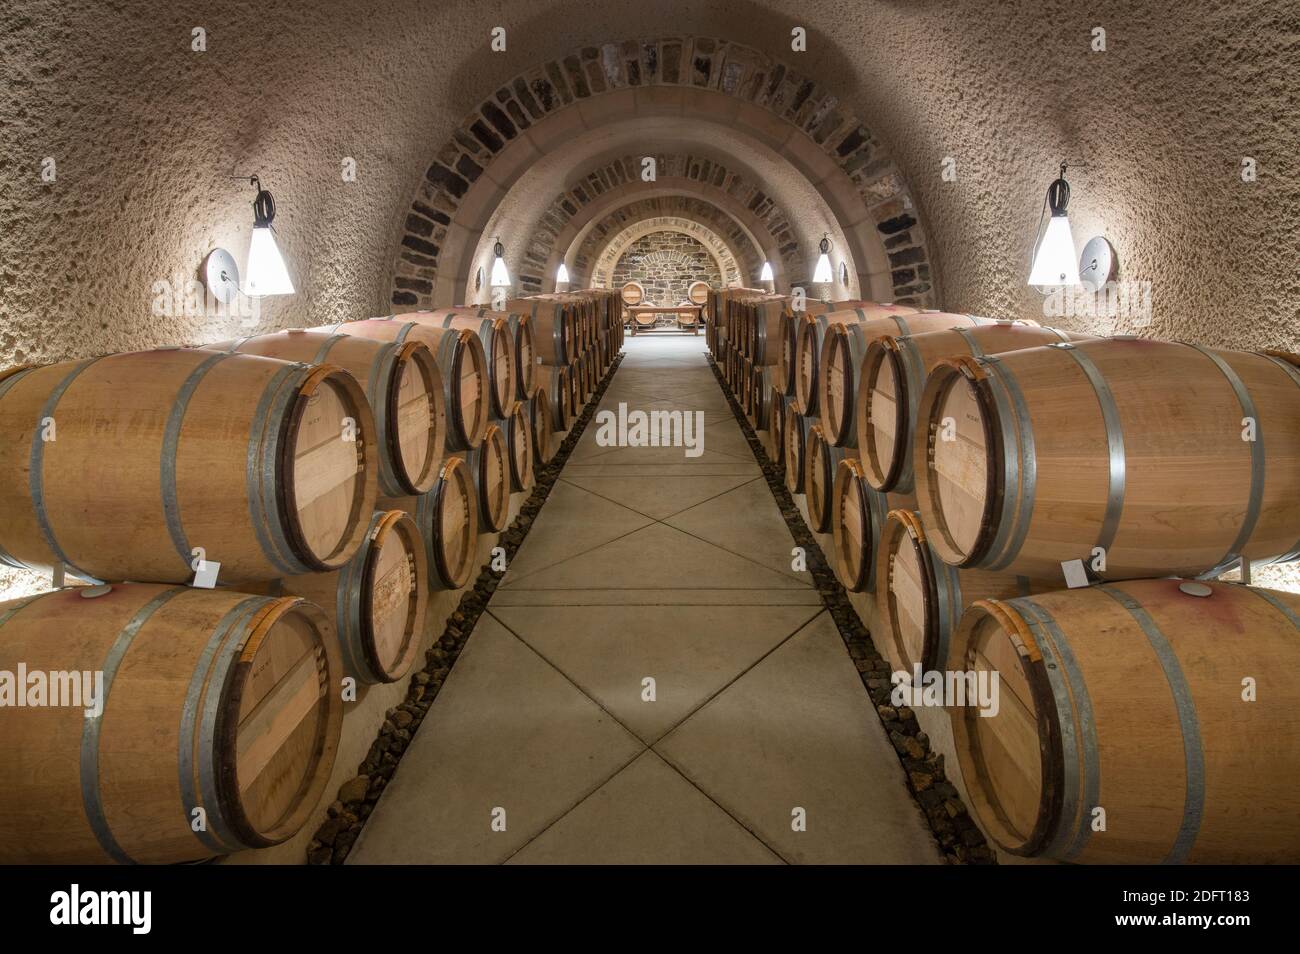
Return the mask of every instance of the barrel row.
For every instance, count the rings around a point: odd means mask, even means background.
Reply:
[[[804,318],[794,331],[794,376],[755,363],[742,326],[716,323],[709,338],[724,381],[755,426],[765,418],[769,447],[792,493],[804,494],[811,529],[831,535],[826,545],[842,584],[874,605],[884,645],[897,670],[961,674],[971,694],[948,712],[970,807],[988,836],[1008,854],[1084,863],[1153,862],[1227,863],[1300,860],[1300,826],[1284,768],[1300,755],[1291,714],[1300,696],[1300,596],[1203,579],[1243,556],[1253,562],[1300,558],[1300,358],[1278,352],[1248,353],[1129,338],[1099,339],[1020,322],[911,311],[888,314],[860,305]],[[1094,586],[1064,588],[1061,560],[1088,559],[1103,542],[1107,562],[1089,565]],[[1242,697],[1257,672],[1267,673],[1273,694],[1266,706]],[[978,702],[977,686],[996,674],[1002,691],[996,712]]]
[[[431,590],[464,587],[475,571],[480,535],[504,528],[512,492],[526,490],[613,360],[621,341],[614,294],[602,292],[564,306],[590,316],[591,331],[564,367],[538,362],[531,316],[453,309],[264,335],[192,349],[171,349],[0,372],[0,561],[42,570],[61,565],[96,585],[71,587],[0,605],[0,670],[101,671],[113,704],[90,719],[77,707],[23,707],[0,722],[0,759],[37,767],[0,795],[0,815],[20,821],[0,846],[4,862],[173,862],[277,844],[293,836],[314,811],[330,775],[342,719],[341,679],[372,685],[402,679],[419,655]],[[186,587],[201,559],[221,563],[218,589]]]

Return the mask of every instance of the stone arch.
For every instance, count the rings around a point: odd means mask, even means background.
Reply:
[[[708,117],[727,127],[747,130],[782,152],[829,206],[834,221],[801,223],[800,243],[807,246],[823,225],[843,242],[843,255],[854,262],[854,286],[901,301],[931,304],[936,296],[929,276],[929,249],[905,180],[869,129],[828,90],[778,60],[752,48],[716,38],[684,36],[637,40],[585,48],[517,75],[463,121],[459,130],[437,153],[416,193],[406,218],[394,269],[391,298],[394,305],[428,305],[465,294],[465,279],[492,240],[483,234],[496,203],[527,166],[569,135],[633,114]],[[520,277],[521,288],[541,287],[543,276],[532,274]]]
[[[645,236],[661,232],[669,232],[687,235],[704,247],[716,264],[724,285],[740,281],[741,267],[729,245],[708,226],[697,221],[673,216],[660,216],[641,220],[623,229],[604,244],[591,270],[591,284],[596,287],[612,287],[612,276],[617,265],[629,248]]]

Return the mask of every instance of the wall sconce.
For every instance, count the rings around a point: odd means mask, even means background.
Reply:
[[[1027,284],[1039,287],[1080,284],[1079,263],[1066,210],[1070,196],[1070,187],[1064,177],[1067,166],[1063,161],[1060,167],[1060,176],[1049,185],[1046,195],[1044,211],[1050,210],[1051,214],[1046,229],[1038,240]],[[1042,214],[1038,230],[1042,230]]]
[[[557,284],[562,283],[568,284],[569,280],[569,275],[565,264],[562,261],[558,267],[556,280]]]
[[[770,261],[765,261],[762,266],[760,274],[760,281],[767,282],[774,282],[774,272]]]
[[[254,219],[247,260],[246,284],[241,288],[239,270],[231,254],[223,248],[214,249],[205,260],[204,274],[206,286],[218,301],[229,304],[241,290],[247,297],[260,297],[293,294],[295,290],[273,235],[272,223],[275,215],[275,207],[272,195],[262,187],[257,176],[243,177],[237,175],[234,179],[245,179],[258,190],[253,203]]]
[[[824,233],[824,237],[819,244],[820,254],[815,267],[813,278],[813,283],[828,284],[834,280],[828,253],[831,247],[828,233]]]
[[[503,258],[504,248],[498,237],[494,246],[494,260],[491,271],[490,283],[492,287],[508,287],[511,283],[509,273]]]

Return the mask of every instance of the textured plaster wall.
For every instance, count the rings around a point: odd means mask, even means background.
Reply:
[[[391,277],[410,203],[431,162],[469,114],[514,76],[578,48],[637,36],[721,36],[794,63],[865,122],[906,178],[924,224],[941,307],[1005,317],[1043,317],[1043,301],[1023,283],[1044,189],[1062,157],[1087,164],[1071,173],[1076,239],[1103,232],[1116,244],[1123,279],[1150,284],[1150,316],[1061,319],[1066,326],[1176,337],[1217,345],[1300,348],[1299,16],[1292,1],[1148,2],[819,0],[645,3],[641,0],[315,2],[12,0],[0,7],[0,364],[52,361],[116,350],[222,338],[240,331],[326,322],[388,311]],[[254,323],[182,313],[156,314],[159,281],[184,291],[208,250],[226,245],[244,262],[252,191],[225,176],[258,171],[280,204],[276,226],[299,294],[265,302]],[[791,27],[807,28],[809,53],[790,52]],[[507,52],[488,52],[489,31],[507,27]],[[1091,50],[1093,27],[1106,29],[1106,52]],[[192,51],[193,28],[206,29],[207,52]],[[1257,180],[1241,181],[1244,157],[1256,160]],[[342,181],[346,157],[357,160],[357,181]],[[41,178],[46,158],[54,160],[54,181]]]
[[[403,0],[314,4],[15,0],[0,14],[0,362],[37,361],[230,334],[231,326],[205,318],[151,316],[155,282],[191,279],[208,249],[227,244],[243,262],[252,191],[222,178],[232,171],[260,171],[280,202],[279,231],[300,294],[266,303],[263,327],[320,322],[385,310],[389,274],[409,201],[433,154],[486,95],[522,70],[579,46],[633,35],[722,35],[798,63],[866,120],[908,177],[927,225],[944,308],[1037,317],[1042,302],[1023,282],[1043,190],[1061,156],[1089,164],[1073,173],[1076,233],[1105,232],[1118,248],[1123,277],[1152,283],[1152,323],[1134,330],[1219,344],[1297,346],[1300,184],[1295,163],[1300,57],[1294,5],[1261,0],[1209,3],[946,2],[644,3],[629,0],[420,4]],[[808,29],[810,54],[790,53],[789,31],[796,23]],[[488,52],[489,29],[508,28],[507,53]],[[1257,159],[1258,181],[1243,184],[1238,174],[1243,155]],[[1093,26],[1107,28],[1107,52],[1089,49]],[[208,51],[191,52],[191,28],[207,29]],[[341,161],[358,160],[357,182],[342,182]],[[58,164],[54,183],[40,179],[45,156]],[[955,160],[956,182],[940,178],[944,157]]]

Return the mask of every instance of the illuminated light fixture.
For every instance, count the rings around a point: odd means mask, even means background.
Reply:
[[[498,237],[494,246],[494,260],[491,271],[490,281],[491,287],[505,287],[511,284],[510,277],[504,259],[504,247]]]
[[[763,264],[760,275],[760,280],[768,282],[774,281],[774,272],[770,261],[765,261]]]
[[[833,281],[833,275],[828,253],[831,245],[827,232],[819,244],[820,254],[815,267],[813,278],[813,283],[828,284]]]
[[[1064,177],[1067,164],[1061,163],[1060,174],[1049,186],[1046,194],[1044,211],[1051,210],[1046,229],[1039,238],[1028,281],[1028,285],[1044,287],[1080,284],[1079,262],[1066,209],[1070,198],[1070,188]]]
[[[239,291],[251,298],[293,294],[295,290],[283,258],[275,241],[272,224],[275,216],[275,203],[270,192],[262,188],[258,176],[234,176],[238,180],[246,180],[258,190],[253,203],[254,219],[245,271],[245,279],[241,287],[239,271],[232,256],[224,249],[215,249],[207,258],[205,266],[205,283],[216,299],[225,303],[232,302]]]
[[[558,267],[556,279],[557,283],[569,283],[569,275],[565,265],[562,261]]]

